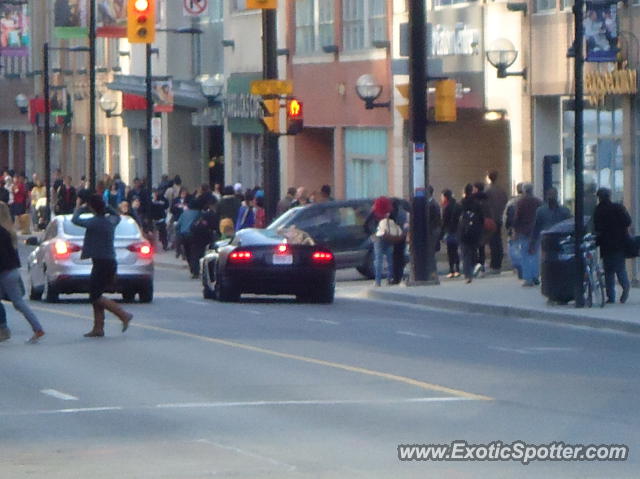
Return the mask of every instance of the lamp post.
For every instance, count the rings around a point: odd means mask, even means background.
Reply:
[[[358,95],[365,103],[365,109],[386,108],[390,109],[391,102],[375,102],[376,99],[380,97],[383,87],[376,82],[372,74],[363,74],[357,79],[355,88]]]
[[[92,193],[96,191],[96,94],[96,5],[95,0],[90,0],[89,13],[90,11],[89,24],[89,89],[90,117],[89,150],[89,188]]]
[[[507,72],[507,69],[517,60],[518,52],[512,42],[507,39],[502,38],[494,41],[486,52],[486,57],[490,64],[497,69],[497,78],[505,78],[509,76],[521,76],[526,79],[527,71],[525,67],[522,71],[516,72]]]

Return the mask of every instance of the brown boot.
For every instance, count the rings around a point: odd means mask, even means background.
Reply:
[[[94,318],[94,325],[92,330],[84,335],[84,337],[104,337],[104,329],[105,315],[104,308],[97,301],[92,304],[93,308]]]
[[[133,317],[133,315],[125,311],[119,304],[112,300],[107,298],[101,297],[97,302],[104,308],[110,312],[118,317],[123,323],[122,328],[123,333],[128,329],[129,323]]]

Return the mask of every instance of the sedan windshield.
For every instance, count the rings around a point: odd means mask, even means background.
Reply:
[[[121,217],[121,220],[115,230],[115,237],[125,237],[129,238],[134,237],[139,237],[139,228],[133,219],[125,217]],[[65,219],[63,225],[63,230],[66,236],[84,237],[85,233],[85,228],[78,226],[71,222],[71,217]],[[84,214],[80,217],[84,219],[94,216],[90,214]]]

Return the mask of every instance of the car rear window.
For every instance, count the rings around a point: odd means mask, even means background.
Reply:
[[[133,219],[125,217],[121,217],[121,220],[116,227],[115,232],[115,237],[139,237],[139,228]],[[65,234],[71,236],[84,237],[85,232],[85,228],[78,226],[71,222],[70,218],[64,220],[63,229]],[[91,214],[83,214],[80,218],[88,218],[92,216]]]

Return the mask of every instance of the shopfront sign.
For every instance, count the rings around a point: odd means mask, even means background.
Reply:
[[[618,70],[610,72],[591,72],[585,74],[585,94],[589,99],[592,104],[600,104],[604,102],[606,95],[632,95],[637,93],[637,71],[632,69]]]

